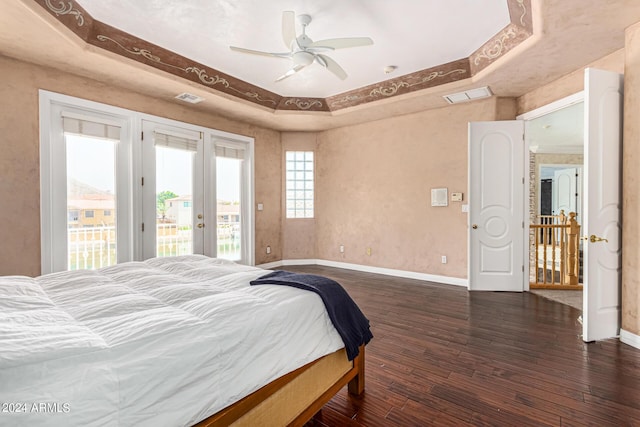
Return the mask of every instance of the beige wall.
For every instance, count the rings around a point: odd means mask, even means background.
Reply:
[[[472,121],[495,120],[498,111],[514,111],[513,102],[490,100],[464,104],[322,132],[318,136],[317,199],[317,257],[321,259],[462,278],[467,277],[467,214],[460,211],[467,196],[467,122]],[[430,207],[430,189],[446,186],[450,192],[464,192],[464,202],[450,202],[448,207]],[[448,264],[441,264],[441,255],[447,255]],[[345,245],[345,254],[339,252],[339,245]],[[367,248],[371,248],[371,255],[367,255]]]
[[[522,114],[533,110],[558,100],[582,91],[584,88],[584,68],[581,68],[549,84],[525,94],[518,98],[517,109],[517,114]],[[588,64],[585,68],[589,67],[613,71],[620,73],[624,72],[625,49],[621,49],[590,64]]]
[[[631,27],[626,32],[625,55],[625,91],[623,149],[623,214],[622,249],[622,329],[640,336],[640,196],[640,122],[637,115],[640,110],[640,22]]]
[[[168,101],[140,95],[95,81],[59,71],[10,59],[0,56],[0,74],[3,80],[0,86],[0,151],[0,199],[12,202],[0,204],[0,234],[2,241],[0,248],[0,275],[38,275],[40,270],[39,141],[38,103],[38,89],[48,90],[212,128],[255,137],[256,177],[256,200],[263,200],[267,208],[256,217],[256,243],[269,242],[273,250],[272,258],[281,260],[281,212],[280,208],[281,150],[279,132],[265,129],[220,117],[196,112],[177,101]],[[264,251],[256,251],[256,263],[266,262]]]

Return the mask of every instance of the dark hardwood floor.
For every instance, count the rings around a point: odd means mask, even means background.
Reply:
[[[458,426],[640,426],[640,351],[615,339],[586,344],[580,339],[581,327],[577,320],[580,312],[574,308],[528,293],[469,292],[464,288],[319,266],[286,266],[287,270],[324,275],[342,283],[371,322],[374,337],[366,351],[366,392],[360,397],[352,397],[343,388],[306,426],[426,426],[435,425]]]

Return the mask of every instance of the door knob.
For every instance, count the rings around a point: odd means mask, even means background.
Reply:
[[[203,215],[202,214],[198,214],[197,217],[198,219],[202,219],[203,217]]]
[[[601,238],[594,235],[591,235],[589,239],[591,243],[593,243],[601,241],[607,242],[609,241],[605,238]]]
[[[472,227],[473,229],[477,229],[478,227],[478,225],[477,224],[473,224]]]
[[[197,226],[199,228],[203,228],[205,225],[202,223],[198,223]]]

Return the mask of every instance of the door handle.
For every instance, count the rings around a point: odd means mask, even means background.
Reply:
[[[202,214],[198,214],[197,217],[198,219],[202,219],[203,217],[203,215]]]
[[[598,237],[595,235],[591,235],[589,239],[590,242],[593,243],[602,241],[607,242],[609,241],[605,238],[602,238]]]
[[[473,224],[472,227],[473,229],[477,229],[478,227],[478,225],[477,224]]]
[[[197,226],[198,228],[202,228],[206,225],[202,223],[198,223]]]

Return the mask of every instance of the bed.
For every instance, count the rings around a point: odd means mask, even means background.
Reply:
[[[0,277],[0,425],[162,426],[267,425],[302,425],[347,382],[351,393],[360,394],[364,387],[364,344],[354,361],[347,360],[343,341],[333,325],[321,299],[314,293],[286,286],[250,286],[249,282],[265,275],[268,271],[206,256],[191,255],[125,263],[93,271],[87,270],[56,273],[33,278],[18,276]]]

